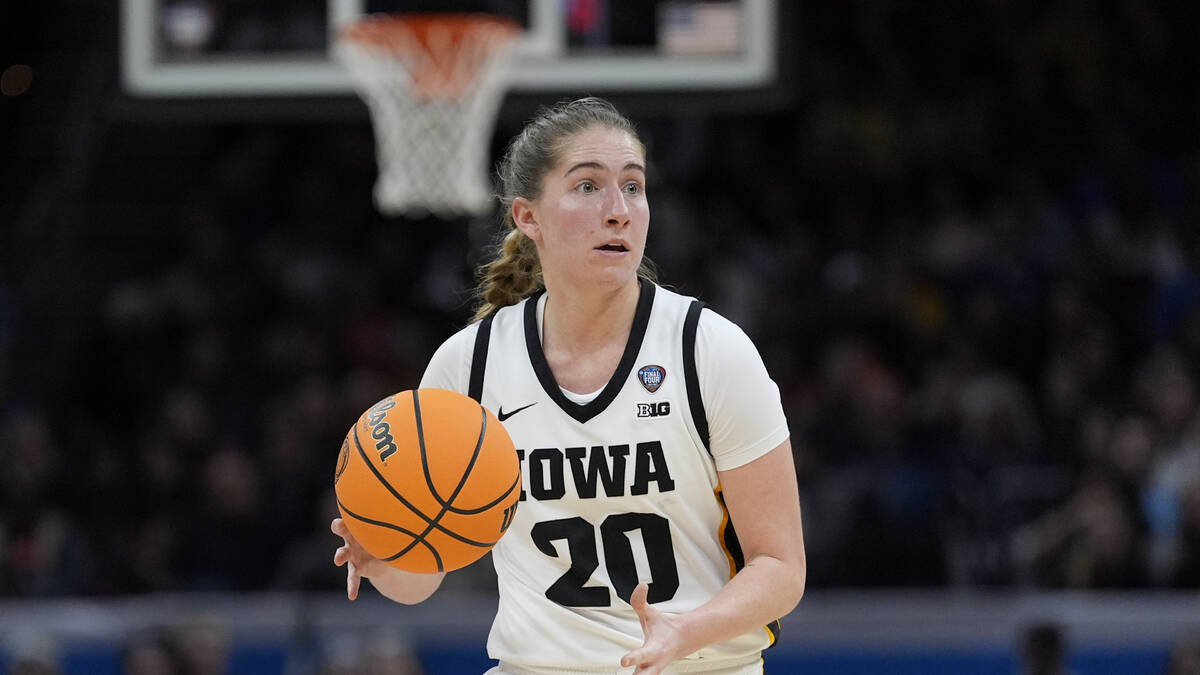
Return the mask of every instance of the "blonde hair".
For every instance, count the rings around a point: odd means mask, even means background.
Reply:
[[[545,287],[541,267],[534,242],[518,229],[512,217],[512,203],[518,196],[535,201],[541,194],[542,181],[548,171],[558,163],[563,146],[572,137],[590,128],[597,126],[621,130],[629,134],[645,153],[645,149],[631,121],[606,100],[594,97],[562,102],[551,108],[544,108],[511,142],[498,169],[502,191],[500,198],[503,214],[503,228],[491,260],[479,267],[477,275],[479,280],[475,290],[476,308],[473,320],[478,321],[503,307],[518,303],[525,297]],[[638,271],[638,277],[652,282],[656,281],[652,263],[644,257]]]

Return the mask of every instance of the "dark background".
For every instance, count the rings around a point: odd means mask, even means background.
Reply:
[[[782,56],[790,81],[763,107],[662,105],[662,99],[615,96],[636,120],[652,154],[650,256],[669,285],[703,298],[753,336],[781,390],[789,418],[805,514],[810,588],[1200,588],[1200,431],[1196,379],[1200,348],[1198,64],[1192,3],[973,0],[969,2],[810,2],[790,9]],[[340,589],[342,574],[328,562],[337,541],[327,530],[333,462],[343,433],[362,410],[387,393],[414,387],[433,348],[469,319],[472,274],[497,226],[495,219],[409,220],[380,216],[370,200],[375,171],[371,127],[358,101],[266,103],[257,118],[254,102],[148,104],[119,91],[115,2],[16,3],[0,16],[0,69],[26,63],[34,80],[19,96],[10,80],[0,106],[0,596],[93,596],[183,590]],[[492,150],[497,153],[533,108],[528,95],[505,105]]]

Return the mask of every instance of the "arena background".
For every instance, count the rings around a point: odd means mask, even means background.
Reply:
[[[1200,256],[1197,11],[1190,3],[1139,1],[793,2],[777,2],[771,78],[751,85],[514,89],[499,112],[492,156],[538,106],[581,93],[605,94],[634,116],[651,150],[651,255],[670,286],[701,297],[752,335],[783,394],[795,451],[809,558],[808,592],[767,657],[768,673],[1015,673],[1026,667],[1027,646],[1062,655],[1074,673],[1200,673]],[[374,139],[365,106],[349,91],[138,91],[122,68],[129,3],[52,0],[0,9],[0,673],[223,673],[482,672],[495,581],[486,562],[454,575],[431,602],[410,608],[369,596],[348,604],[329,528],[332,466],[342,434],[363,409],[386,393],[414,386],[434,346],[469,319],[471,276],[496,228],[494,215],[450,220],[385,217],[373,207]],[[195,50],[282,57],[322,35],[323,2],[159,1],[143,8],[212,11],[221,18]],[[658,3],[568,2],[609,13],[601,32],[571,24],[575,46],[599,50],[622,34],[638,45]]]

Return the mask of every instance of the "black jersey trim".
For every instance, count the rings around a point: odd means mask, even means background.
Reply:
[[[484,376],[490,340],[490,331],[495,313],[493,312],[480,321],[474,344],[469,381],[468,396],[482,405],[482,396]]]
[[[781,619],[777,619],[764,626],[769,636],[769,643],[768,648],[775,646],[782,632]]]
[[[532,366],[545,392],[564,412],[580,423],[585,423],[605,410],[617,396],[624,385],[635,363],[647,330],[656,288],[654,284],[643,281],[640,285],[640,293],[631,330],[621,359],[609,382],[596,398],[585,404],[579,404],[565,397],[552,373],[543,351],[537,323],[537,305],[544,290],[527,298],[524,319],[527,349]]]
[[[726,504],[722,487],[719,483],[715,491],[715,496],[722,510],[722,520],[718,532],[718,541],[730,564],[730,578],[732,578],[746,566],[745,556],[733,524]],[[778,619],[764,625],[769,637],[768,648],[774,646],[777,642],[782,630],[781,621]]]
[[[696,340],[700,315],[705,306],[700,300],[693,300],[689,307],[684,321],[682,338],[683,348],[683,361],[684,377],[689,407],[694,426],[706,449],[711,455],[710,434],[704,404],[701,394],[696,363]]]

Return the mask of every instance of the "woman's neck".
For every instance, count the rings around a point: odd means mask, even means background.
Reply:
[[[628,340],[639,298],[639,287],[636,283],[611,291],[582,294],[564,293],[552,286],[548,288],[542,328],[542,348],[548,364],[558,385],[573,393],[585,394],[596,391],[610,381],[618,366]]]
[[[616,343],[623,348],[631,329],[640,294],[639,282],[635,281],[616,289],[589,289],[585,291],[564,290],[559,288],[548,288],[542,332],[543,347],[577,356],[583,356]]]

